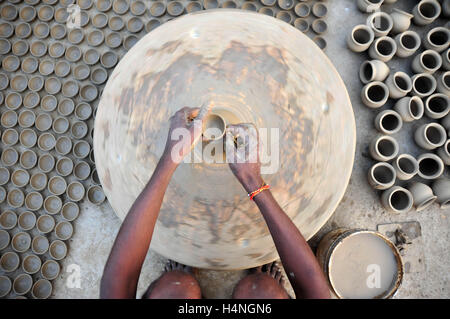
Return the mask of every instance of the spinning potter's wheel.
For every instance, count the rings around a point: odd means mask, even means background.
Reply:
[[[333,213],[347,186],[353,163],[355,147],[355,130],[354,117],[345,86],[331,63],[312,41],[296,29],[281,21],[264,15],[235,10],[219,10],[192,14],[170,21],[148,34],[133,47],[116,67],[106,86],[98,108],[95,126],[94,149],[98,173],[108,199],[117,215],[123,219],[151,176],[163,151],[167,135],[170,116],[183,106],[197,107],[206,103],[213,105],[212,111],[224,118],[227,123],[253,122],[258,128],[267,128],[269,137],[279,142],[279,151],[267,140],[263,148],[265,153],[274,155],[265,167],[264,179],[269,183],[276,199],[307,239],[314,235]],[[152,250],[181,263],[202,268],[223,269],[247,268],[267,263],[277,258],[275,247],[264,221],[255,204],[249,200],[244,190],[231,173],[227,164],[213,163],[182,163],[176,171],[167,190],[151,244]]]

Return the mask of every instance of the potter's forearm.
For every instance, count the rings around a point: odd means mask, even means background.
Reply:
[[[112,249],[105,268],[101,284],[100,296],[103,298],[135,298],[136,290],[141,268],[149,247],[153,233],[154,228],[167,187],[174,172],[177,166],[165,153],[158,163],[156,168],[151,178],[144,189],[136,200],[122,224]]]
[[[264,191],[258,195],[254,199],[262,214],[267,224],[273,239],[282,263],[285,270],[297,297],[308,298],[329,298],[329,290],[322,271],[314,255],[306,241],[296,226],[281,208],[272,195],[270,191]]]

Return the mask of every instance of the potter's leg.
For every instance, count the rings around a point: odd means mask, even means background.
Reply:
[[[241,279],[233,291],[233,299],[289,299],[289,296],[283,287],[284,280],[281,271],[275,262],[256,268],[254,272]]]
[[[201,290],[198,282],[191,273],[191,268],[169,260],[165,267],[165,271],[157,280],[152,283],[144,294],[142,298],[153,299],[201,299]]]

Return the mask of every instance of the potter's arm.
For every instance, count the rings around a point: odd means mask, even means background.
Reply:
[[[136,294],[138,281],[143,263],[148,251],[155,225],[167,187],[174,172],[180,162],[190,151],[192,146],[199,138],[193,132],[193,129],[187,120],[196,117],[199,109],[183,108],[171,118],[171,126],[165,150],[151,178],[131,208],[120,229],[105,267],[101,282],[100,293],[100,298],[135,298]],[[188,138],[175,141],[171,139],[172,133],[177,128],[184,128],[192,133]],[[173,151],[176,147],[177,155],[175,158]]]
[[[254,197],[254,201],[260,210],[265,220],[271,234],[278,253],[289,280],[293,288],[297,298],[329,298],[330,295],[328,286],[321,269],[314,255],[306,241],[298,229],[288,216],[279,205],[269,190],[265,190]],[[255,191],[262,186],[263,180],[260,174],[260,164],[258,156],[256,162],[250,162],[246,159],[229,164],[232,171],[248,193]],[[227,134],[238,136],[242,136],[245,134],[242,130],[241,125],[237,125],[228,127]],[[227,140],[227,153],[231,151],[235,150],[234,146],[229,145]],[[247,148],[246,153],[252,152]],[[257,133],[255,137],[257,141]]]

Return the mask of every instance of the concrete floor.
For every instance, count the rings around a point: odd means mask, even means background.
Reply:
[[[368,156],[367,145],[376,132],[373,126],[373,120],[377,112],[362,105],[360,98],[361,84],[358,77],[359,65],[367,58],[365,54],[354,54],[346,48],[345,38],[353,26],[365,22],[366,16],[357,11],[354,0],[329,0],[329,13],[327,20],[330,27],[326,38],[328,42],[326,53],[335,65],[346,85],[353,105],[357,128],[357,142],[355,162],[351,180],[343,199],[332,217],[310,242],[313,249],[325,233],[338,227],[363,228],[375,230],[378,224],[408,221],[418,221],[421,225],[422,229],[425,270],[421,272],[406,274],[402,286],[394,298],[450,298],[450,276],[449,272],[450,258],[450,210],[442,210],[436,205],[419,213],[412,211],[403,215],[394,215],[384,211],[379,202],[379,194],[369,187],[366,178],[366,172],[373,162]],[[112,244],[121,223],[107,202],[99,207],[84,203],[79,217],[75,224],[75,235],[71,238],[69,256],[64,260],[62,274],[54,283],[54,291],[53,298],[97,298],[99,293],[99,281]],[[229,272],[199,270],[197,274],[206,298],[228,298],[236,282],[245,274],[241,271]],[[139,285],[138,297],[145,288],[161,274],[165,259],[150,251],[144,264]],[[420,153],[412,139],[412,132],[421,122],[405,124],[403,130],[395,136],[400,144],[401,151],[416,155]],[[70,273],[66,272],[70,264],[80,265],[81,288],[70,288],[67,283]],[[391,68],[410,72],[409,66],[410,60],[400,60],[396,58],[388,64]],[[411,1],[399,1],[395,6],[410,10],[415,2]],[[412,28],[423,35],[430,27],[420,29]],[[444,24],[442,20],[436,24]],[[391,108],[391,104],[384,108]]]

